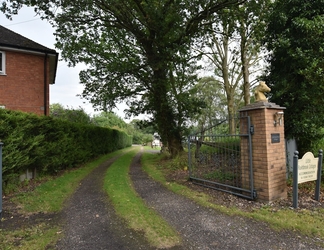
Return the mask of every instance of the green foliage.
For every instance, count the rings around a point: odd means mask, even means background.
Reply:
[[[151,134],[145,134],[139,131],[135,130],[132,134],[133,138],[133,143],[136,144],[142,145],[146,145],[151,142],[152,142],[153,138],[153,135]]]
[[[99,114],[94,115],[92,119],[95,124],[102,127],[111,128],[115,128],[127,131],[128,127],[128,125],[124,120],[114,113],[112,112],[102,112]]]
[[[222,154],[227,152],[230,150],[235,152],[239,152],[240,150],[240,138],[238,137],[218,137],[217,136],[210,138],[207,137],[203,140],[205,140],[206,144],[202,144],[200,148],[199,147],[200,152],[205,153],[217,153]]]
[[[165,168],[173,170],[184,170],[188,168],[188,154],[184,152],[183,153],[178,155],[174,158],[169,160],[168,163],[163,166]],[[166,156],[163,157],[166,158]]]
[[[192,45],[200,43],[201,34],[206,31],[205,26],[212,16],[228,6],[241,3],[241,0],[221,1],[199,0],[186,1],[152,0],[146,1],[124,0],[116,1],[110,0],[106,1],[70,0],[65,1],[19,0],[18,3],[31,5],[45,17],[51,20],[56,28],[57,48],[61,50],[62,58],[68,61],[72,66],[80,62],[87,64],[88,68],[80,73],[80,81],[85,86],[82,96],[87,99],[95,106],[102,110],[110,110],[115,107],[116,103],[126,101],[129,107],[128,113],[136,115],[145,113],[151,115],[156,125],[163,142],[169,149],[174,156],[183,150],[181,143],[181,134],[190,117],[199,112],[201,101],[189,92],[191,87],[195,84],[199,54],[191,50]],[[20,4],[10,6],[5,0],[0,10],[10,15],[19,9]]]
[[[73,122],[81,123],[86,124],[90,124],[92,123],[91,118],[80,106],[78,109],[71,109],[65,108],[60,104],[56,103],[50,105],[50,116],[54,118],[68,121]]]
[[[33,225],[26,227],[20,228],[22,229],[12,231],[10,230],[0,230],[0,249],[5,250],[14,250],[19,248],[22,249],[48,249],[48,246],[54,245],[61,236],[58,232],[61,230],[58,226],[48,225],[48,223],[38,223],[37,225]]]
[[[152,130],[153,132],[149,133],[150,129],[144,121],[136,120],[131,121],[128,125],[122,118],[121,118],[114,113],[112,112],[101,112],[100,114],[96,115],[94,115],[92,119],[93,123],[99,126],[109,128],[113,128],[124,131],[125,132],[133,137],[133,144],[145,145],[152,141],[153,139],[153,135],[154,129]]]
[[[323,136],[323,134],[320,128],[324,127],[324,117],[322,114],[322,107],[324,103],[322,94],[324,90],[324,38],[323,34],[324,26],[324,0],[313,1],[293,0],[279,0],[274,2],[265,40],[268,50],[272,51],[269,58],[270,65],[268,69],[268,75],[266,80],[272,91],[271,101],[282,106],[287,108],[285,112],[285,134],[287,138],[294,138],[297,140],[298,150],[303,154],[313,148]]]
[[[226,114],[226,97],[223,90],[221,82],[216,80],[214,77],[202,77],[192,90],[195,95],[201,100],[205,103],[205,107],[202,108],[200,113],[195,118],[198,122],[198,129],[203,130],[214,125],[216,119],[221,120],[225,120],[227,115]]]
[[[134,119],[128,125],[128,133],[133,135],[133,143],[135,144],[139,144],[146,145],[151,142],[152,142],[153,138],[153,135],[155,131],[155,129],[154,127],[150,122],[142,120]]]
[[[3,147],[3,178],[4,184],[18,181],[18,176],[28,169],[32,170],[36,169],[38,173],[56,173],[61,170],[77,166],[98,156],[104,154],[132,145],[132,138],[125,133],[117,130],[105,128],[79,123],[70,122],[45,116],[38,116],[31,114],[21,112],[5,110],[0,110],[0,138],[4,144]]]

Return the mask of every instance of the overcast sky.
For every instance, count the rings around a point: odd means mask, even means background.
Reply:
[[[79,71],[85,67],[80,65],[70,69],[65,61],[59,61],[58,64],[56,79],[55,84],[50,86],[50,103],[61,103],[64,107],[75,108],[82,107],[86,112],[91,115],[95,114],[94,110],[90,104],[85,100],[75,95],[82,93],[83,87],[79,82]],[[32,8],[23,7],[15,17],[14,15],[12,21],[8,20],[2,12],[0,12],[0,25],[5,27],[42,45],[55,50],[60,53],[61,52],[54,47],[55,39],[53,34],[54,30],[50,24],[46,20],[42,20],[37,16],[35,14]],[[119,105],[119,110],[114,110],[117,115],[124,118],[123,110],[126,105]]]

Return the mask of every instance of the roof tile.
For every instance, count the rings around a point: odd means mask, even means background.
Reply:
[[[22,49],[30,50],[34,51],[52,53],[56,53],[56,51],[52,49],[50,49],[27,38],[8,29],[0,25],[0,46]]]

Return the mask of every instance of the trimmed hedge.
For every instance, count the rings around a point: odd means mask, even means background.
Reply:
[[[36,169],[37,173],[52,174],[62,170],[78,166],[98,156],[112,152],[132,145],[132,137],[123,132],[118,130],[70,122],[46,116],[38,116],[33,114],[15,111],[0,109],[0,138],[3,143],[3,180],[4,184],[9,182],[18,180],[18,176],[23,173],[28,169],[32,170]]]

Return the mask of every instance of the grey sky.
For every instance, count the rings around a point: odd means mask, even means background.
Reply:
[[[79,65],[74,68],[69,68],[66,62],[62,61],[59,61],[57,70],[57,74],[55,84],[50,86],[50,103],[61,103],[64,107],[75,108],[82,107],[87,113],[91,115],[95,114],[94,110],[90,104],[87,101],[76,96],[77,94],[81,94],[83,89],[83,85],[79,84],[79,71],[86,66]],[[60,53],[54,46],[55,38],[53,34],[54,30],[50,24],[45,20],[41,20],[35,13],[32,8],[23,7],[19,12],[18,15],[14,16],[12,21],[8,20],[3,13],[0,13],[0,24],[5,27],[40,44],[52,49],[56,49]],[[119,105],[119,110],[114,110],[120,117],[124,118],[123,111],[126,105]]]

